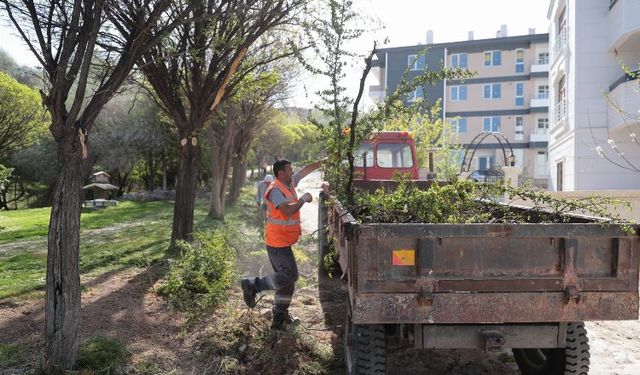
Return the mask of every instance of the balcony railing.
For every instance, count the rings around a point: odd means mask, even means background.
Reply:
[[[540,65],[548,65],[549,63],[549,57],[546,57],[542,58],[538,58],[535,62],[535,64]]]
[[[556,37],[553,50],[555,55],[554,60],[558,60],[557,59],[558,56],[562,55],[567,43],[567,31],[566,27],[565,27],[561,29]]]
[[[554,109],[554,119],[555,125],[556,125],[564,121],[566,121],[567,117],[568,108],[567,107],[567,101],[568,100],[564,99],[557,104],[556,105]]]

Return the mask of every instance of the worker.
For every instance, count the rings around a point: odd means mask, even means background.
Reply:
[[[257,192],[256,195],[256,202],[258,206],[261,210],[260,211],[261,219],[261,223],[264,223],[264,219],[266,219],[267,211],[267,206],[263,199],[264,194],[271,183],[274,179],[272,175],[267,174],[262,181],[257,182],[256,187]]]
[[[299,321],[291,315],[288,310],[299,274],[291,246],[296,243],[301,235],[300,214],[299,210],[304,204],[312,201],[311,193],[306,193],[298,199],[295,188],[300,180],[320,166],[321,161],[311,163],[298,172],[294,174],[292,169],[291,162],[285,159],[279,159],[273,165],[273,172],[276,178],[268,187],[263,197],[263,201],[267,206],[267,217],[265,229],[265,242],[268,256],[274,272],[264,277],[245,278],[241,280],[241,286],[245,303],[251,308],[255,307],[257,293],[269,290],[275,290],[275,296],[273,304],[273,317],[271,328],[275,330],[283,329],[287,326],[294,326]]]

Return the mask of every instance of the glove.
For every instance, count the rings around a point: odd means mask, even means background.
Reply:
[[[305,194],[301,196],[300,200],[304,201],[304,202],[308,203],[312,202],[313,199],[311,194],[309,193],[305,193]]]

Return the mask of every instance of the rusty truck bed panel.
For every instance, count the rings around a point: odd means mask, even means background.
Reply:
[[[356,293],[353,303],[353,324],[392,323],[428,323],[451,324],[486,323],[525,323],[564,322],[594,320],[636,320],[638,315],[638,292],[589,292],[581,293],[580,301],[569,300],[564,293],[556,292],[539,293],[434,293],[430,303],[416,293]]]
[[[595,223],[523,224],[357,224],[349,213],[336,203],[330,214],[330,233],[334,238],[342,269],[347,275],[355,323],[484,323],[563,322],[590,320],[638,319],[638,266],[640,259],[640,243],[635,233],[627,233],[620,226]],[[410,255],[406,264],[398,265],[393,262],[394,250]]]

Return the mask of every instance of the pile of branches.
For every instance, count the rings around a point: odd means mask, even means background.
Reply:
[[[616,213],[622,207],[630,208],[629,202],[593,196],[584,198],[570,199],[557,198],[544,191],[537,191],[528,185],[517,187],[505,186],[500,183],[488,183],[480,184],[467,180],[458,180],[446,185],[433,184],[427,189],[421,189],[410,181],[401,179],[396,189],[392,191],[379,189],[372,193],[358,192],[354,204],[347,208],[357,220],[364,223],[536,223],[561,223],[594,222],[629,225],[629,221]]]

